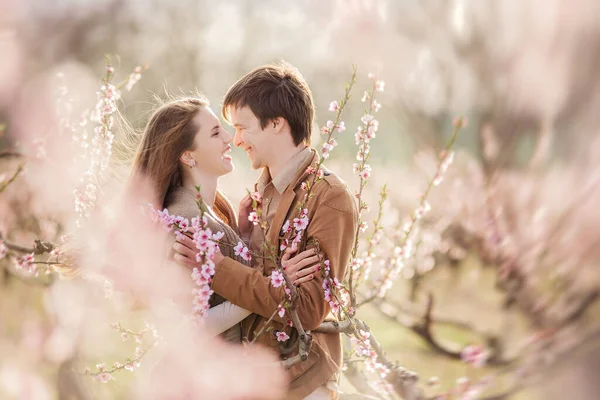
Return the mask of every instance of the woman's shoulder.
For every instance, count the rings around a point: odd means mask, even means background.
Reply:
[[[199,210],[194,195],[182,187],[177,187],[170,190],[166,197],[165,203],[165,207],[168,211],[170,215],[175,215],[190,219],[199,215]]]

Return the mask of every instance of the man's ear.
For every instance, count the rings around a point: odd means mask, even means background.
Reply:
[[[286,120],[282,117],[274,117],[270,122],[275,133],[280,133],[284,127]]]

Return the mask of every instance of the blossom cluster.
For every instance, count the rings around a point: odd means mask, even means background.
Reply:
[[[86,375],[93,376],[95,380],[102,383],[106,383],[111,380],[114,380],[114,373],[120,371],[126,370],[132,372],[139,368],[141,364],[141,360],[147,352],[159,342],[160,337],[156,328],[146,322],[146,327],[142,330],[137,332],[132,330],[123,328],[119,323],[111,324],[112,328],[120,332],[122,341],[128,341],[133,338],[136,344],[134,358],[129,357],[122,363],[119,361],[115,361],[110,368],[103,362],[96,364],[96,371],[92,372],[91,368],[85,368],[83,372]],[[144,339],[150,332],[152,340],[144,346]]]
[[[376,384],[378,391],[385,393],[392,393],[392,390],[384,378],[389,374],[390,370],[387,366],[379,362],[377,353],[373,348],[371,344],[370,337],[371,336],[370,332],[359,329],[356,336],[351,336],[351,342],[354,347],[355,354],[364,359],[366,370],[377,374],[379,378]]]
[[[92,210],[94,209],[99,191],[99,179],[108,167],[111,157],[114,138],[113,128],[114,124],[114,115],[117,111],[117,103],[121,97],[120,90],[112,83],[114,68],[107,62],[106,69],[106,74],[99,92],[97,92],[97,101],[94,109],[89,115],[89,120],[96,124],[90,143],[88,143],[88,134],[84,131],[80,133],[74,128],[74,124],[62,122],[62,126],[69,127],[73,134],[73,142],[79,142],[82,148],[82,157],[88,164],[87,170],[83,174],[73,193],[77,216],[76,221],[77,226],[81,226],[84,221],[88,219]],[[137,67],[129,77],[126,83],[126,87],[129,91],[141,78],[142,67]],[[87,118],[85,118],[78,124],[83,127],[88,123]]]
[[[430,182],[428,189],[422,197],[419,204],[410,217],[403,223],[398,236],[401,238],[401,242],[393,248],[393,256],[387,261],[387,267],[379,278],[375,281],[373,286],[377,291],[376,296],[380,297],[384,297],[392,285],[404,268],[407,261],[415,254],[415,247],[416,229],[418,224],[431,209],[431,207],[426,198],[432,187],[436,186],[441,182],[442,178],[454,159],[454,152],[443,151],[440,156],[440,160],[438,166],[434,179]]]
[[[192,316],[196,319],[201,318],[210,306],[209,301],[212,294],[214,293],[210,287],[215,270],[214,257],[219,248],[217,242],[224,236],[223,232],[213,233],[208,226],[208,218],[204,215],[192,218],[191,223],[188,219],[178,216],[170,215],[166,208],[162,211],[154,210],[155,220],[159,222],[166,231],[175,230],[175,234],[178,238],[182,235],[190,232],[193,236],[193,241],[198,251],[196,255],[196,261],[201,265],[198,267],[194,267],[191,277],[197,287],[192,290],[193,299],[192,302]]]
[[[321,266],[321,269],[323,277],[323,281],[322,285],[324,292],[324,297],[330,307],[332,312],[336,314],[341,318],[341,314],[343,310],[350,305],[350,300],[349,293],[336,276],[332,278],[330,273],[331,269],[330,262],[329,260],[324,260]],[[353,314],[353,310],[349,310],[349,313]]]

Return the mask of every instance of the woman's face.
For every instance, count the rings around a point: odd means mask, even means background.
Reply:
[[[231,134],[223,128],[219,120],[209,107],[203,107],[194,118],[194,122],[198,129],[195,136],[193,148],[189,151],[196,162],[196,166],[203,174],[207,174],[213,176],[221,176],[232,172],[234,168],[230,154],[231,150],[230,144],[233,138]]]

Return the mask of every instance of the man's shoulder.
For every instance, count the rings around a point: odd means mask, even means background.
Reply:
[[[353,195],[345,182],[337,175],[331,171],[324,169],[324,175],[321,184],[315,186],[315,191],[319,192],[321,199],[320,203],[324,205],[340,211],[353,211],[356,207]]]

